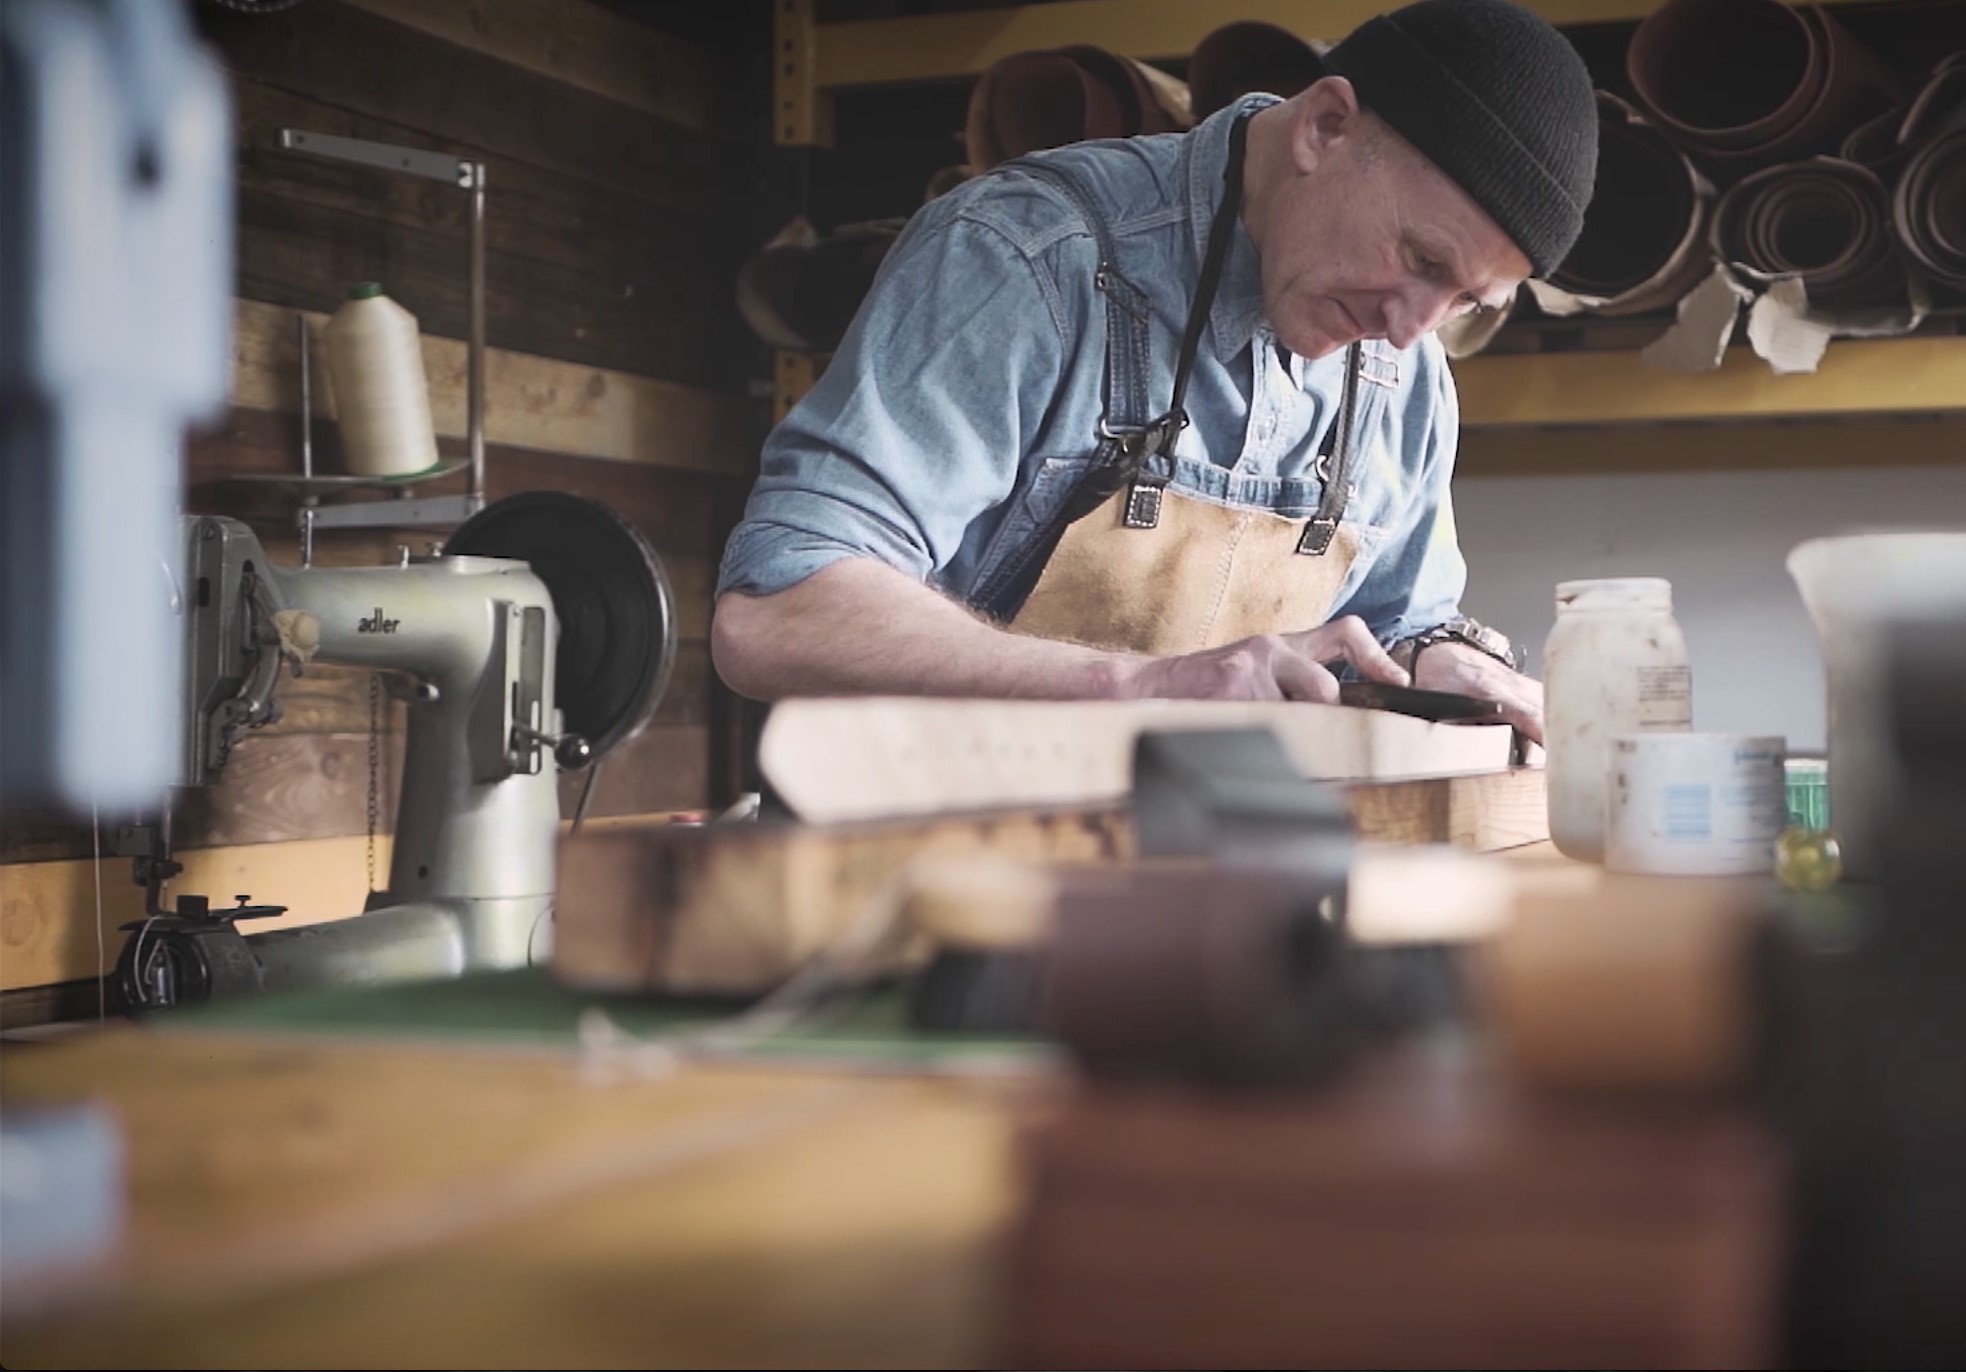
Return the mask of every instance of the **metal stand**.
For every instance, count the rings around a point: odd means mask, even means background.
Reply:
[[[467,423],[469,452],[469,489],[465,495],[412,498],[409,489],[402,490],[403,498],[322,506],[318,500],[321,486],[406,486],[405,478],[317,477],[312,464],[309,341],[305,318],[300,321],[303,427],[302,505],[298,513],[303,566],[311,563],[316,528],[453,526],[471,517],[485,506],[485,453],[483,423],[485,376],[485,272],[484,227],[486,172],[485,164],[430,151],[284,128],[279,134],[282,148],[443,182],[468,192],[471,196]],[[419,479],[438,479],[459,469],[448,464]]]

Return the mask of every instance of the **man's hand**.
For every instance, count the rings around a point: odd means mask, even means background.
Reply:
[[[1409,675],[1389,657],[1359,618],[1348,616],[1308,631],[1250,638],[1215,649],[1183,656],[1130,660],[1118,669],[1113,695],[1134,698],[1185,698],[1287,700],[1335,703],[1339,695],[1338,680],[1322,663],[1344,660],[1369,679],[1395,685],[1408,685]]]
[[[1501,703],[1507,721],[1539,745],[1543,743],[1543,688],[1541,682],[1513,671],[1494,658],[1467,645],[1451,641],[1430,645],[1418,653],[1416,686],[1422,689],[1450,692]]]

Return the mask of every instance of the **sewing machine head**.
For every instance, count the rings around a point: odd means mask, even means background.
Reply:
[[[559,770],[582,767],[639,730],[659,702],[675,657],[673,598],[656,556],[634,528],[597,504],[559,493],[531,493],[495,503],[455,531],[442,553],[379,567],[285,567],[272,564],[248,526],[222,517],[187,517],[179,599],[184,638],[182,786],[213,782],[246,732],[280,718],[279,683],[318,664],[369,669],[408,705],[403,773],[387,888],[371,894],[360,929],[338,935],[363,957],[378,956],[430,972],[519,966],[539,953],[539,931],[555,890]],[[159,971],[133,953],[127,986],[142,1004],[171,1004],[180,994],[149,989]],[[202,948],[164,980],[179,984],[215,979]],[[251,968],[254,986],[268,985],[268,964]],[[364,966],[351,979],[375,980]],[[428,952],[398,955],[413,944]]]

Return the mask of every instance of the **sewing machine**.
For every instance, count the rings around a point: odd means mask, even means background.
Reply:
[[[656,556],[636,530],[605,509],[577,497],[542,491],[499,501],[464,523],[437,554],[379,567],[276,567],[247,525],[220,517],[185,517],[181,579],[172,592],[183,630],[183,748],[179,785],[212,783],[246,732],[279,718],[279,683],[318,664],[375,670],[409,706],[402,783],[388,881],[356,918],[245,936],[239,922],[282,913],[278,904],[214,908],[204,896],[181,895],[174,910],[161,908],[158,891],[177,869],[163,845],[137,855],[138,877],[152,895],[119,960],[118,981],[131,1008],[153,1008],[263,990],[420,979],[523,966],[546,956],[559,821],[558,771],[583,767],[640,729],[658,703],[674,658],[674,601]]]

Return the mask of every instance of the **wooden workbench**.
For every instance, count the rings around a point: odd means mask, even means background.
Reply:
[[[999,1364],[1013,1354],[1006,1258],[1023,1204],[1016,1141],[1057,1114],[1070,1089],[1057,1075],[958,1080],[751,1067],[665,1066],[629,1052],[584,1060],[572,1051],[118,1026],[46,1046],[8,1045],[0,1054],[0,1107],[82,1098],[109,1102],[121,1119],[129,1149],[130,1217],[120,1271],[93,1287],[88,1303],[33,1314],[12,1302],[0,1326],[0,1362],[8,1366],[943,1366]],[[1587,893],[1598,876],[1539,845],[1513,854],[1526,883]]]
[[[692,1067],[652,1077],[629,1061],[596,1075],[565,1054],[455,1047],[351,1044],[118,1028],[69,1043],[0,1052],[0,1097],[6,1108],[85,1095],[112,1103],[127,1127],[132,1204],[123,1269],[84,1305],[34,1319],[11,1307],[0,1325],[0,1361],[9,1367],[971,1365],[993,1361],[994,1244],[1014,1209],[1009,1145],[1016,1116],[1042,1094],[981,1085]]]

